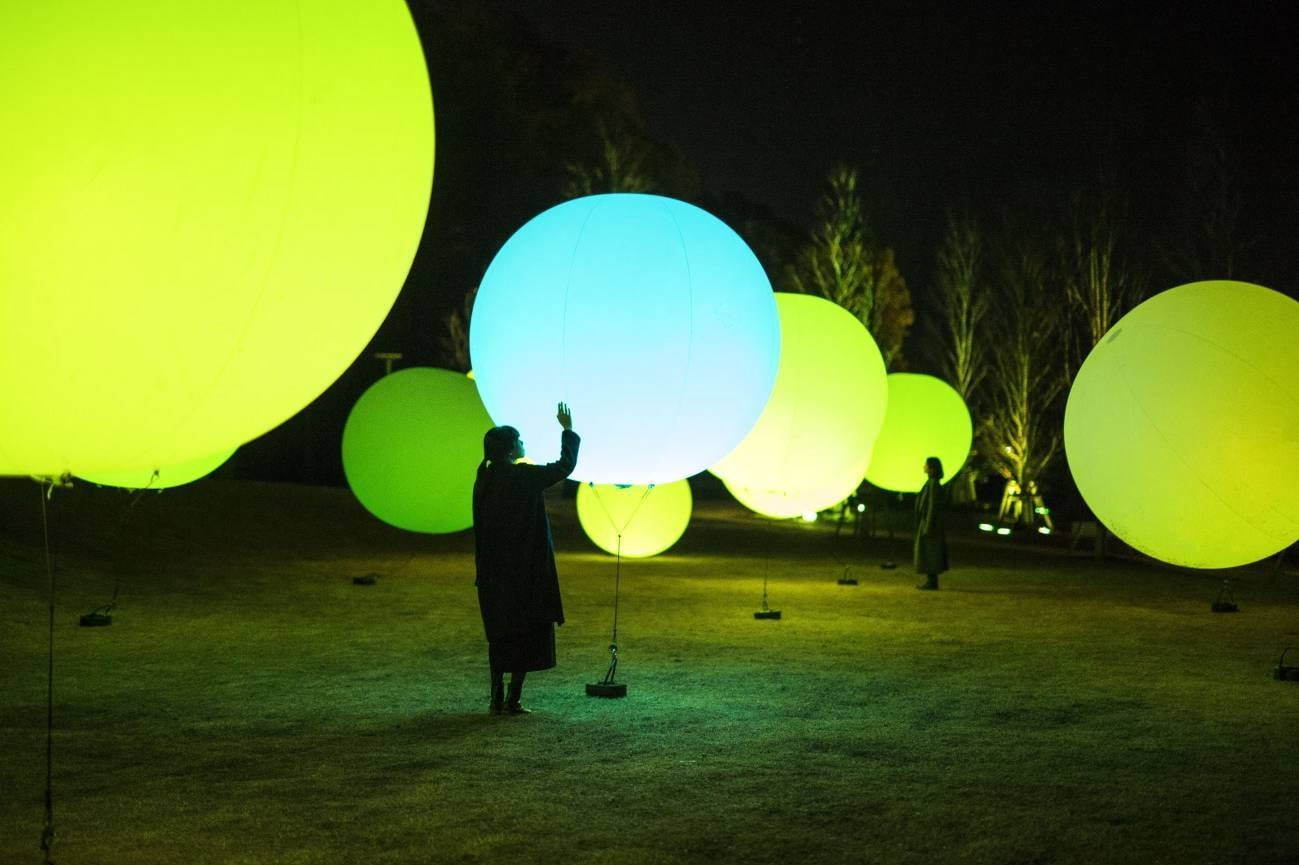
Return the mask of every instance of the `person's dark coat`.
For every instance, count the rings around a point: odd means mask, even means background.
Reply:
[[[550,528],[543,496],[543,490],[570,475],[576,464],[580,437],[569,429],[562,432],[560,460],[542,466],[498,461],[480,470],[473,490],[473,515],[475,534],[478,599],[487,639],[492,642],[511,638],[550,623],[563,624],[564,618]]]
[[[916,501],[917,526],[914,549],[914,557],[916,572],[924,574],[939,574],[949,569],[944,524],[944,512],[946,505],[947,491],[936,477],[930,477],[918,495]]]

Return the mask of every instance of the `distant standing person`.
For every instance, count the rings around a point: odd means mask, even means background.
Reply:
[[[565,623],[552,541],[543,495],[545,489],[570,475],[576,466],[580,438],[573,430],[570,409],[561,401],[556,414],[562,428],[560,460],[541,466],[519,463],[525,452],[518,430],[509,426],[493,427],[484,436],[484,459],[477,471],[473,495],[478,600],[489,647],[491,686],[490,709],[491,714],[528,714],[519,702],[526,672],[550,669],[556,665],[554,626]],[[507,694],[503,681],[505,672],[512,673]]]
[[[914,549],[914,556],[916,571],[927,575],[927,581],[916,587],[922,590],[939,590],[938,575],[949,569],[944,527],[944,514],[947,492],[941,484],[944,472],[940,459],[932,456],[926,459],[924,469],[927,479],[916,500],[917,525]]]

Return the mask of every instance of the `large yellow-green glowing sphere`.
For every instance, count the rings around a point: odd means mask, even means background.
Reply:
[[[1124,316],[1091,352],[1078,372],[1067,402],[1064,430],[1068,464],[1082,496],[1100,520],[1122,540],[1146,554],[1171,563],[1200,568],[1224,568],[1248,563],[1275,553],[1299,538],[1299,303],[1267,288],[1241,282],[1207,281],[1180,286],[1152,297]]]
[[[472,526],[472,491],[477,467],[482,458],[482,436],[492,425],[472,381],[463,374],[440,369],[417,367],[388,374],[365,391],[348,416],[342,439],[342,461],[347,482],[361,504],[380,520],[402,529],[428,533],[450,533]]]
[[[652,487],[639,485],[624,487],[602,484],[581,484],[577,497],[577,511],[580,523],[588,538],[606,553],[638,558],[651,557],[665,551],[680,539],[690,520],[693,503],[688,481],[680,480]]]
[[[887,411],[873,450],[866,477],[876,487],[899,492],[917,492],[927,479],[923,469],[926,458],[934,456],[941,460],[947,481],[961,469],[969,455],[972,439],[972,426],[968,408],[958,392],[945,382],[932,376],[907,373],[894,373],[887,376],[888,390]]]
[[[758,513],[775,517],[793,517],[827,508],[843,500],[858,487],[870,460],[872,447],[884,417],[888,394],[885,368],[878,347],[858,318],[830,301],[809,295],[776,293],[781,329],[781,354],[775,388],[759,420],[738,447],[710,469],[742,504]]]
[[[755,423],[772,389],[780,344],[778,319],[769,282],[757,258],[733,230],[701,209],[669,198],[633,193],[582,197],[547,210],[523,226],[502,246],[482,280],[471,318],[470,351],[483,402],[496,422],[517,427],[540,463],[558,458],[554,416],[556,401],[568,402],[583,440],[574,478],[597,483],[661,484],[699,473],[733,448]]]
[[[403,0],[52,0],[0,3],[0,238],[0,475],[148,471],[235,448],[286,420],[329,386],[371,339],[403,284],[426,218],[433,163],[433,119],[427,72],[416,30]]]
[[[160,467],[156,469],[114,473],[98,473],[80,476],[82,479],[102,486],[114,486],[129,489],[144,489],[159,490],[187,484],[206,476],[214,471],[228,460],[233,454],[235,450],[228,450],[217,454],[192,460],[172,466]]]

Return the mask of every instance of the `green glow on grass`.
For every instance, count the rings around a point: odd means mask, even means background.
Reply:
[[[916,492],[922,487],[927,477],[924,471],[925,458],[935,456],[942,460],[946,481],[950,481],[963,466],[969,455],[972,439],[972,426],[969,411],[959,393],[945,382],[932,376],[906,373],[895,373],[888,376],[888,406],[865,478],[877,487],[898,492]]]
[[[343,433],[342,460],[347,482],[359,501],[376,517],[401,529],[428,533],[449,533],[472,526],[472,492],[476,469],[482,457],[482,435],[493,425],[478,396],[474,382],[461,373],[431,368],[408,368],[383,377],[363,394],[349,414]]]
[[[0,235],[6,240],[0,268],[0,474],[94,474],[171,466],[234,448],[286,420],[329,386],[371,339],[403,284],[426,217],[433,163],[433,114],[426,67],[410,14],[403,0],[87,0],[0,4]]]
[[[775,386],[760,419],[738,447],[710,469],[742,504],[756,512],[775,517],[795,517],[834,506],[855,491],[863,476],[885,412],[888,388],[883,362],[875,342],[857,318],[830,301],[809,295],[776,293],[776,301],[780,315],[781,351]]]
[[[621,531],[621,554],[625,557],[649,557],[664,552],[679,540],[689,523],[693,502],[688,481],[680,480],[651,488],[641,485],[626,486],[581,484],[578,491],[576,505],[579,521],[588,538],[601,549],[611,554],[618,553]]]
[[[1240,565],[1274,554],[1299,537],[1299,302],[1256,284],[1210,280],[1181,286],[1155,295],[1125,315],[1087,357],[1072,386],[1065,413],[1064,436],[1069,467],[1084,499],[1102,522],[1122,540],[1152,557],[1189,567],[1218,568]]]

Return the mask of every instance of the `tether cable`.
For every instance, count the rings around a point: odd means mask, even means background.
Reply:
[[[766,542],[765,547],[765,558],[763,578],[762,611],[766,612],[770,610],[768,603],[768,582],[771,563],[772,547],[772,529],[769,525],[764,532]]]
[[[52,779],[53,753],[53,736],[54,641],[55,625],[55,584],[49,538],[47,499],[52,496],[55,481],[48,479],[48,489],[40,489],[40,498],[48,593],[48,641],[46,760],[46,783],[44,795],[45,820],[40,843],[45,865],[53,865],[51,854],[55,836]]]
[[[154,482],[159,479],[160,473],[159,469],[154,469],[146,486],[133,491],[132,498],[120,516],[115,526],[111,537],[117,540],[121,535],[128,518],[145,493],[151,489]],[[101,614],[105,615],[110,614],[116,609],[121,587],[121,571],[120,562],[115,562],[114,571],[114,585],[112,597],[109,603],[92,611],[91,616]]]
[[[610,654],[610,663],[602,682],[604,684],[610,684],[616,681],[616,673],[618,665],[618,655],[617,634],[620,588],[621,532],[617,537],[616,548],[615,595],[612,634],[609,648]]]
[[[600,496],[597,486],[594,482],[589,482],[592,493],[616,533],[615,593],[612,632],[609,650],[611,656],[610,665],[601,684],[609,684],[614,682],[618,663],[618,652],[617,637],[620,597],[621,547],[622,534],[631,523],[655,486],[654,484],[647,485],[646,489],[640,500],[621,526],[615,520]]]

